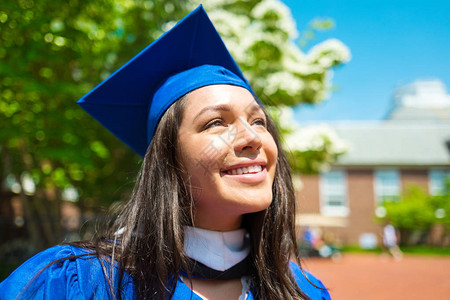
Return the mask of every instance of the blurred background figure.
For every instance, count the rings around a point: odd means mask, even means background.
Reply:
[[[395,260],[401,260],[403,256],[403,254],[398,245],[397,233],[395,229],[391,224],[388,223],[384,226],[383,231],[383,244],[385,248],[392,256]]]
[[[302,242],[300,242],[300,247],[303,257],[318,257],[331,258],[334,260],[340,259],[341,255],[339,250],[335,245],[331,234],[325,235],[319,227],[312,227],[306,226],[303,232],[302,238]]]

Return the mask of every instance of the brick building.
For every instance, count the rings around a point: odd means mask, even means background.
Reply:
[[[325,233],[344,244],[357,244],[365,241],[380,242],[381,228],[375,221],[375,215],[381,199],[397,199],[409,186],[420,186],[431,194],[436,194],[442,191],[446,178],[450,173],[450,97],[441,81],[417,81],[395,90],[392,107],[385,120],[374,122],[341,122],[329,124],[335,129],[339,136],[349,144],[349,149],[330,170],[319,175],[299,177],[301,183],[297,193],[298,203],[298,224],[300,229],[307,226],[319,228]]]

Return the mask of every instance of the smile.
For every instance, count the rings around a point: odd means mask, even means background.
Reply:
[[[230,175],[234,175],[251,174],[258,173],[262,172],[263,168],[263,166],[259,165],[254,165],[256,166],[241,167],[225,171],[226,174]]]

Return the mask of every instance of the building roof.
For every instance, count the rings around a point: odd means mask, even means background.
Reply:
[[[387,120],[414,120],[418,122],[426,121],[430,123],[435,123],[437,124],[446,123],[450,124],[450,107],[446,108],[438,108],[426,109],[414,107],[397,107],[388,114]]]
[[[375,165],[388,165],[427,166],[450,166],[450,156],[447,144],[450,140],[450,124],[437,124],[421,122],[407,121],[387,121],[383,122],[358,122],[338,123],[333,126],[339,136],[349,144],[349,151],[338,159],[337,165],[350,165],[354,166]]]
[[[396,166],[450,166],[450,98],[442,82],[438,80],[419,80],[396,89],[393,96],[392,107],[385,120],[377,122],[350,122],[333,124],[338,136],[349,144],[349,149],[347,153],[338,159],[337,165],[365,166],[373,165]]]

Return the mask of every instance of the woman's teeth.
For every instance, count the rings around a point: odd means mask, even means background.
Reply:
[[[262,171],[262,166],[258,165],[254,165],[256,166],[252,166],[246,167],[238,168],[226,171],[227,174],[232,175],[239,175],[251,173],[257,173]]]

